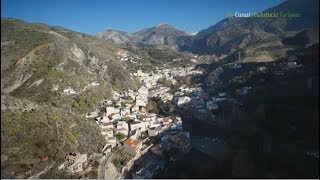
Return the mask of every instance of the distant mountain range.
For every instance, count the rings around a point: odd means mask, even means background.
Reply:
[[[51,161],[58,165],[64,162],[65,152],[97,152],[102,149],[106,142],[95,123],[84,118],[85,114],[100,108],[105,100],[112,100],[112,91],[135,90],[140,86],[139,81],[130,75],[140,69],[149,72],[160,67],[182,67],[219,60],[219,63],[250,62],[273,61],[280,58],[294,56],[310,59],[319,47],[319,23],[318,0],[289,0],[279,5],[268,9],[263,12],[297,12],[303,15],[298,18],[237,18],[225,19],[195,35],[179,30],[168,24],[162,24],[133,33],[109,29],[94,36],[74,31],[58,26],[51,26],[39,23],[29,23],[21,20],[10,18],[1,18],[1,129],[1,156],[9,158],[1,163],[1,177],[13,178],[12,172],[19,172],[31,169],[35,173],[43,171],[43,165],[38,163],[38,157],[48,153]],[[194,54],[207,54],[216,56],[203,56],[195,57]],[[241,52],[242,59],[238,59],[238,52]],[[61,174],[49,176],[59,178]],[[54,169],[52,173],[60,173]]]
[[[301,17],[291,18],[260,18],[256,17],[244,18],[227,18],[206,29],[200,31],[194,36],[181,30],[176,29],[168,24],[162,24],[136,32],[131,34],[123,31],[109,30],[97,34],[97,36],[113,43],[145,44],[154,45],[164,45],[182,51],[187,51],[196,54],[231,54],[241,49],[243,51],[251,51],[247,54],[258,54],[262,52],[254,51],[259,47],[263,47],[271,49],[276,48],[284,49],[276,55],[268,54],[262,58],[271,59],[278,58],[288,49],[282,42],[282,40],[301,32],[309,28],[314,28],[318,29],[319,23],[319,12],[318,10],[319,0],[307,0],[303,1],[299,0],[288,0],[280,4],[262,12],[274,12],[297,13],[301,14]],[[252,57],[260,58],[260,55]]]
[[[266,44],[269,46],[273,43],[275,44],[271,46],[279,46],[278,40],[298,32],[307,28],[319,27],[319,13],[318,8],[319,4],[319,0],[307,0],[303,1],[299,0],[288,0],[274,7],[268,9],[262,12],[278,12],[297,13],[301,14],[301,17],[291,18],[260,18],[256,17],[246,18],[226,18],[212,26],[199,32],[197,35],[190,38],[185,38],[181,41],[178,42],[180,51],[188,51],[199,54],[210,54],[229,53],[239,49],[245,48],[248,46]]]
[[[173,48],[177,48],[177,42],[179,38],[184,37],[190,37],[191,35],[181,30],[176,29],[172,26],[168,24],[162,23],[158,25],[150,28],[146,28],[137,32],[133,33],[123,32],[124,31],[113,30],[109,29],[103,32],[97,34],[98,37],[103,39],[109,42],[116,43],[126,43],[137,44],[160,45],[165,45]]]

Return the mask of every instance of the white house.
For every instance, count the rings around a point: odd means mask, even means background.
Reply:
[[[116,129],[117,134],[118,133],[121,133],[125,135],[127,135],[129,130],[124,128],[120,128]]]
[[[137,140],[139,132],[137,129],[130,132],[130,139]]]
[[[113,107],[106,107],[106,115],[108,116],[113,113],[119,113],[119,109],[117,109]]]
[[[128,124],[125,122],[118,122],[117,127],[117,129],[122,129],[123,128],[129,130]]]
[[[206,108],[209,110],[217,110],[218,109],[218,105],[213,101],[207,101],[206,104]]]
[[[219,92],[218,96],[219,94],[219,97],[225,97],[226,96],[226,92]]]
[[[144,132],[146,128],[145,129],[145,124],[139,121],[135,121],[130,123],[131,131],[138,129],[142,129]]]
[[[175,124],[178,130],[182,130],[183,125],[182,127],[182,122],[183,121],[179,120],[175,122]]]
[[[141,95],[148,96],[148,95],[149,91],[148,93],[148,88],[144,86],[142,86],[138,91],[139,94]]]
[[[108,129],[107,132],[107,136],[109,137],[113,137],[114,134],[112,129]]]
[[[112,146],[112,148],[116,146],[116,138],[114,137],[109,137],[107,140],[107,144]]]
[[[79,172],[83,171],[85,167],[87,164],[87,154],[74,153],[70,153],[67,157],[67,171],[73,173]]]
[[[147,100],[143,99],[140,99],[140,98],[136,100],[136,105],[139,106],[145,107],[147,103]]]
[[[131,113],[135,113],[139,111],[139,109],[138,105],[135,105],[131,107]]]
[[[187,96],[183,96],[185,97],[179,97],[178,99],[178,103],[177,101],[178,106],[181,105],[185,104],[191,101],[191,98]]]
[[[162,129],[161,127],[151,127],[149,128],[148,129],[148,135],[151,136],[155,136],[159,134],[160,131],[161,133]]]
[[[114,127],[112,122],[107,122],[109,123],[102,123],[100,124],[100,128],[111,129]]]
[[[66,94],[73,95],[71,94],[76,94],[76,93],[72,88],[68,87],[68,88],[63,90],[64,93]]]
[[[101,123],[109,123],[110,121],[108,117],[107,116],[103,116],[100,120]]]

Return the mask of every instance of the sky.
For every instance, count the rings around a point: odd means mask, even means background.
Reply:
[[[34,22],[45,23],[52,26],[62,26],[69,29],[94,35],[107,29],[113,29],[131,32],[135,32],[145,28],[154,26],[160,23],[167,23],[179,29],[192,33],[208,28],[226,17],[226,12],[259,12],[283,2],[285,0],[1,0],[1,17],[9,17],[23,20],[29,22]]]

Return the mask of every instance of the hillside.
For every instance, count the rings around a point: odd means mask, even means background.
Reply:
[[[283,49],[284,52],[287,51],[286,47],[280,42],[287,33],[297,33],[306,28],[318,27],[319,23],[319,18],[318,20],[319,13],[317,9],[319,2],[315,0],[308,0],[303,2],[298,0],[288,0],[274,7],[268,9],[262,12],[296,12],[301,14],[301,17],[293,18],[260,18],[256,17],[242,18],[232,17],[234,18],[226,18],[212,26],[199,32],[197,35],[190,38],[186,38],[182,39],[178,42],[180,51],[190,51],[197,54],[225,54],[232,53],[240,49],[247,49],[247,46],[259,46],[262,44],[266,44],[274,49]],[[271,55],[270,59],[275,59]]]
[[[116,52],[122,49],[96,37],[76,32],[60,27],[51,27],[45,24],[29,23],[20,20],[8,18],[1,18],[1,125],[2,129],[1,134],[1,154],[8,158],[5,162],[1,163],[2,177],[12,177],[11,172],[29,171],[33,174],[38,172],[46,166],[52,165],[56,166],[60,163],[66,153],[73,152],[97,152],[101,151],[106,142],[99,132],[99,128],[96,124],[85,119],[82,115],[100,107],[102,100],[111,99],[111,91],[120,91],[126,89],[134,89],[138,88],[138,82],[130,76],[130,72],[123,68],[123,63],[116,60]],[[49,162],[39,162],[38,157],[44,154],[49,154]]]

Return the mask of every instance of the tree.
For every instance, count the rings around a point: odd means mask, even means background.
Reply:
[[[149,101],[146,105],[146,109],[149,111],[147,112],[153,112],[157,111],[157,103],[154,101],[153,100]]]
[[[120,141],[126,137],[126,135],[122,133],[117,133],[115,136],[118,141]]]

